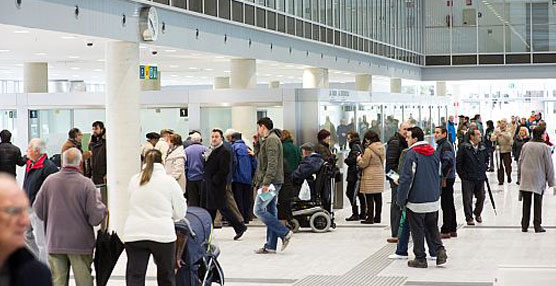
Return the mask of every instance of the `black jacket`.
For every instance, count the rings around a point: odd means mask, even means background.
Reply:
[[[92,153],[90,160],[91,178],[95,184],[105,184],[104,179],[107,173],[106,143],[106,138],[105,133],[100,136],[93,136],[89,145],[89,149]]]
[[[205,162],[204,166],[203,181],[203,193],[206,197],[205,201],[205,207],[210,210],[220,209],[224,207],[226,203],[226,193],[227,179],[230,169],[231,152],[223,145],[213,150],[209,157]]]
[[[52,161],[47,158],[46,154],[37,161],[38,162],[32,163],[29,161],[27,162],[25,178],[24,177],[23,188],[27,193],[31,206],[34,201],[36,196],[40,189],[43,183],[48,176],[59,171],[56,166]]]
[[[334,165],[335,163],[335,155],[331,152],[329,144],[323,141],[319,141],[315,146],[315,153],[322,155],[322,159]]]
[[[21,248],[12,254],[8,259],[6,265],[9,269],[10,281],[10,285],[17,286],[48,286],[52,285],[52,280],[50,271],[47,266],[38,261],[26,248]]]
[[[443,177],[447,178],[452,179],[456,177],[455,158],[455,153],[454,149],[453,144],[448,141],[448,137],[435,142],[437,143],[436,153],[437,152],[441,161],[441,172]]]
[[[4,172],[16,176],[16,165],[20,166],[24,166],[27,161],[22,158],[20,149],[11,143],[9,142],[2,142],[0,145],[0,172]]]
[[[350,151],[347,157],[343,162],[348,166],[347,175],[347,182],[356,182],[360,178],[359,174],[360,172],[357,165],[357,157],[363,154],[364,152],[363,148],[359,139],[354,139],[349,143]]]
[[[529,142],[530,138],[527,138],[529,137],[523,139],[518,136],[514,138],[514,141],[512,147],[512,153],[515,161],[518,161],[519,159],[522,148],[525,143]]]
[[[456,170],[459,176],[462,180],[475,181],[480,181],[486,179],[486,171],[488,167],[489,161],[489,152],[485,145],[481,141],[476,152],[471,144],[466,142],[462,144],[458,150],[456,158]]]
[[[390,172],[388,171],[393,170],[399,174],[398,166],[401,153],[404,149],[408,148],[407,141],[400,136],[399,132],[392,137],[388,140],[386,152],[386,156],[385,173]]]

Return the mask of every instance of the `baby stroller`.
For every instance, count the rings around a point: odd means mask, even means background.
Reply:
[[[176,274],[176,286],[208,286],[215,282],[220,285],[224,285],[224,277],[222,269],[216,258],[220,255],[220,249],[212,244],[212,219],[210,215],[205,209],[197,207],[189,207],[185,218],[175,223],[176,232],[178,236],[177,251],[177,257],[183,262]]]
[[[288,223],[293,231],[297,232],[300,227],[310,227],[313,232],[320,233],[326,232],[331,228],[335,229],[336,225],[334,221],[334,215],[332,207],[333,203],[333,197],[332,193],[334,184],[335,172],[334,165],[328,162],[325,162],[319,171],[314,182],[314,187],[311,188],[311,199],[307,201],[299,200],[296,196],[292,202],[292,207],[293,219]]]

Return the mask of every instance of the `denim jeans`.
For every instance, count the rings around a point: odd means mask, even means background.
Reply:
[[[402,232],[398,234],[398,242],[396,250],[395,254],[403,256],[408,256],[408,248],[410,233],[410,228],[408,219],[406,219],[406,220],[403,224],[402,228]],[[435,251],[435,247],[432,245],[432,241],[427,231],[425,231],[425,235],[427,244],[428,245],[429,253],[431,257],[436,257]]]
[[[290,230],[286,226],[282,225],[278,219],[277,214],[277,197],[282,185],[278,185],[274,185],[276,189],[276,195],[271,199],[267,201],[264,201],[257,195],[254,206],[254,213],[267,227],[266,242],[264,248],[272,250],[276,250],[278,238],[284,238]]]

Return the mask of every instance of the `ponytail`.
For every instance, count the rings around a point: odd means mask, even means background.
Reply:
[[[153,149],[148,151],[145,155],[145,166],[141,174],[140,186],[147,184],[150,180],[152,176],[154,168],[154,163],[162,163],[162,154],[159,150]]]

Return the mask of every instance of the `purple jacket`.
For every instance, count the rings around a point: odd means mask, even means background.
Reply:
[[[78,169],[65,167],[59,172],[49,176],[44,182],[33,205],[34,210],[39,218],[45,222],[47,247],[49,254],[66,254],[91,255],[95,246],[95,239],[93,227],[100,224],[107,214],[106,206],[100,201],[100,194],[91,180],[83,176]]]
[[[203,165],[204,163],[203,154],[208,148],[199,143],[194,143],[185,149],[186,163],[186,172],[188,181],[202,181],[203,177]]]

